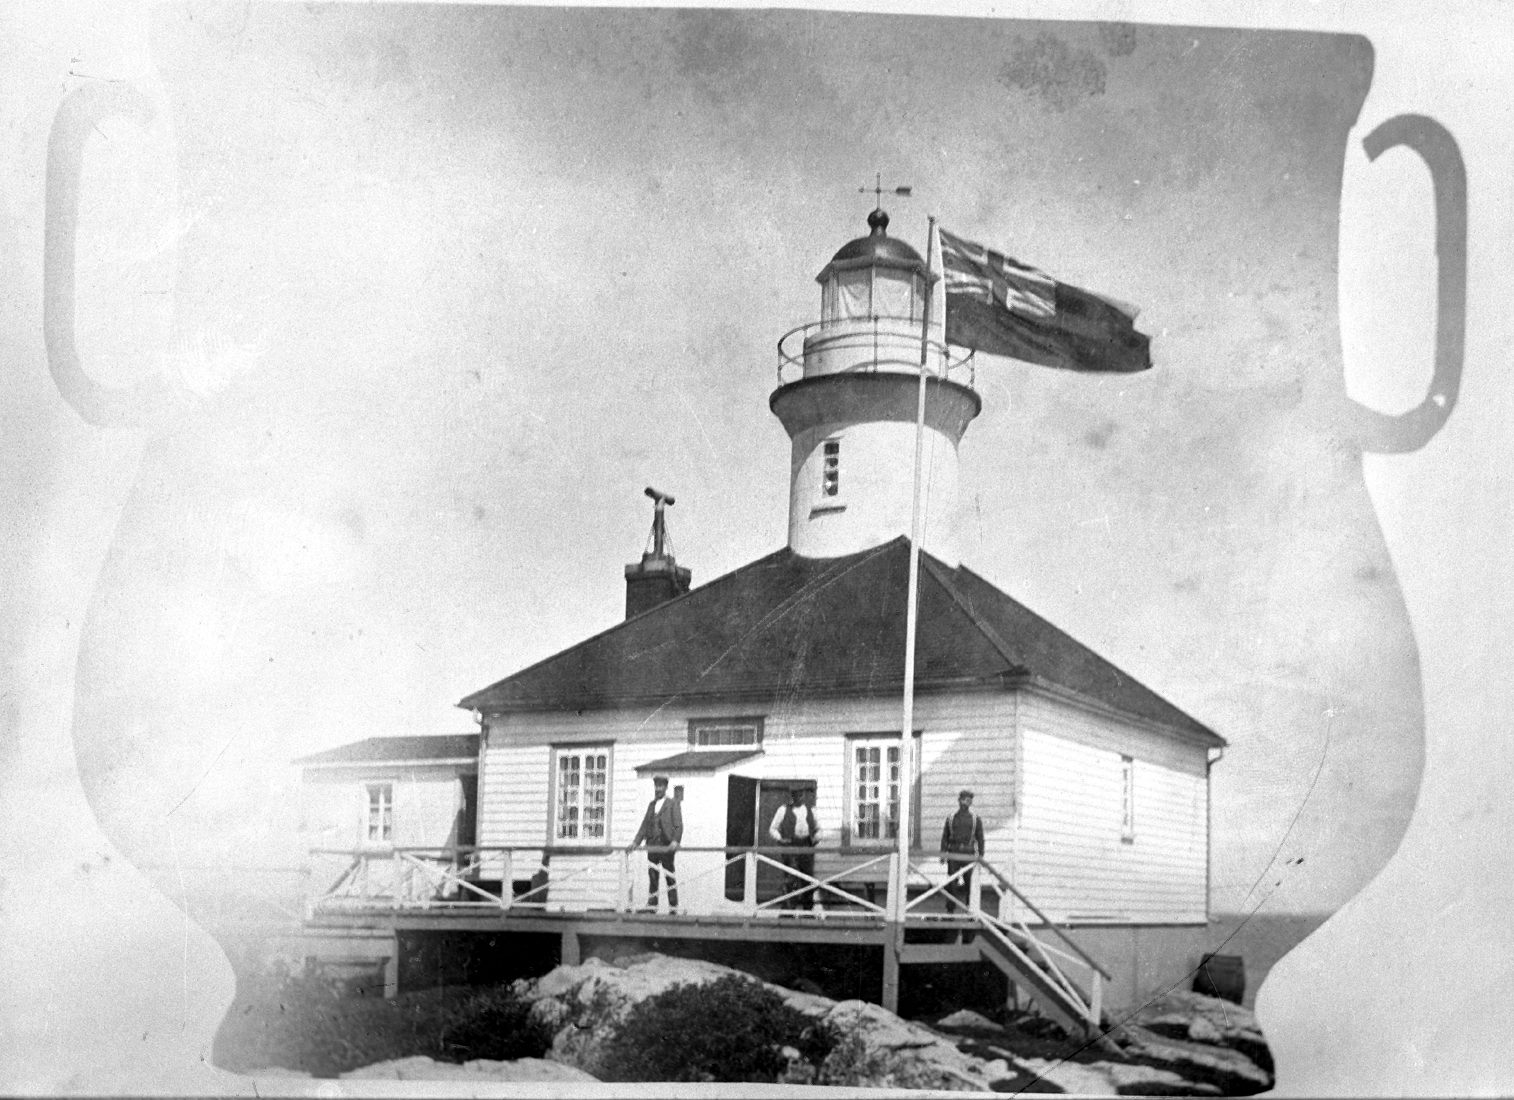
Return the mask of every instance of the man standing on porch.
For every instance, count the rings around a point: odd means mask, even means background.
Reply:
[[[654,797],[648,805],[641,825],[627,850],[632,850],[644,841],[647,845],[649,885],[646,911],[656,911],[657,904],[659,870],[663,881],[669,912],[677,912],[678,896],[674,870],[676,849],[681,841],[683,826],[679,802],[675,799],[667,797],[668,777],[659,775],[654,777]]]
[[[963,871],[962,877],[949,885],[947,904],[949,912],[958,909],[952,898],[960,899],[962,909],[968,908],[970,895],[974,860],[983,858],[985,851],[985,839],[981,820],[971,809],[974,797],[972,790],[963,789],[959,794],[959,809],[945,819],[941,843],[942,858],[946,861],[949,876]]]
[[[813,909],[815,904],[815,890],[813,886],[799,889],[814,876],[815,857],[813,849],[818,842],[820,830],[813,809],[813,788],[796,786],[790,789],[790,803],[779,808],[772,819],[768,832],[769,838],[779,844],[801,850],[781,857],[784,864],[794,872],[787,877],[787,892],[795,894],[784,902],[784,908]]]

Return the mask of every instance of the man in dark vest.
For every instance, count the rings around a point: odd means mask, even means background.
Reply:
[[[641,825],[627,850],[632,850],[644,841],[647,846],[649,885],[646,911],[657,911],[659,871],[664,885],[669,912],[677,912],[678,896],[674,870],[675,864],[675,850],[681,842],[683,826],[679,801],[667,796],[668,778],[660,775],[654,777],[654,797],[648,805]]]
[[[782,862],[795,873],[787,876],[787,892],[793,895],[784,902],[784,908],[813,909],[815,904],[815,887],[806,885],[808,880],[798,877],[801,873],[813,879],[815,862],[814,847],[818,842],[820,830],[813,810],[813,788],[795,786],[790,791],[790,802],[778,809],[770,823],[768,834],[772,841],[797,851],[781,855]]]
[[[959,794],[959,809],[945,819],[941,843],[942,858],[946,861],[949,876],[964,870],[963,876],[949,885],[948,911],[956,911],[959,900],[963,909],[968,908],[973,871],[973,860],[982,858],[985,852],[985,839],[981,820],[971,809],[974,796],[972,791],[963,789]]]

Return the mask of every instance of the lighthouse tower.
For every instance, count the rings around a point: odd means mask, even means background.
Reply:
[[[853,554],[912,532],[913,466],[920,374],[925,371],[927,388],[922,458],[922,548],[952,567],[960,561],[956,526],[959,441],[982,404],[971,384],[971,357],[952,357],[944,341],[944,297],[939,284],[927,296],[927,277],[938,278],[910,245],[887,234],[889,217],[880,207],[868,215],[869,234],[846,243],[816,277],[821,287],[821,319],[790,331],[779,342],[779,384],[769,403],[792,440],[788,547],[803,558],[827,558]]]

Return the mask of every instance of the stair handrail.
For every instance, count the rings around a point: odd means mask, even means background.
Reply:
[[[1086,965],[1080,958],[1051,944],[1044,941],[1035,935],[1023,921],[1010,920],[992,915],[980,909],[972,911],[982,924],[991,925],[1003,932],[1009,933],[1034,943],[1037,949],[1044,954],[1071,963]]]
[[[988,914],[976,907],[974,913],[982,930],[987,933],[986,940],[996,940],[1016,956],[1027,961],[1034,963],[1027,951],[1014,941],[1011,934],[1022,937],[1042,958],[1041,973],[1071,1006],[1074,1015],[1079,1016],[1095,1041],[1118,1053],[1104,1025],[1102,970],[1091,968],[1089,992],[1085,992],[1068,978],[1050,957],[1054,954],[1075,962],[1081,960],[1042,941],[1020,920],[1008,921]]]
[[[1085,1019],[1090,1019],[1090,999],[1062,970],[1050,956],[1054,952],[1073,961],[1079,960],[1044,943],[1021,922],[1013,922],[1015,933],[1024,937],[1030,947],[1040,955],[1043,971],[1064,994],[1080,1008]],[[991,916],[980,909],[975,911],[980,928],[999,940],[1034,965],[1035,961],[1027,949],[1014,941],[1009,934],[1011,922]]]
[[[1006,876],[990,863],[979,858],[978,864],[991,874],[999,884],[1005,887],[1078,956],[1083,963],[1099,973],[1104,979],[1112,981],[1114,976],[1095,960],[1063,931],[1059,925],[1053,922],[1010,881]]]

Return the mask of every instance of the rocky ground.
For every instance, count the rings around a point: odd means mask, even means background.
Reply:
[[[1117,1031],[1119,1055],[1069,1039],[1040,1017],[1022,1016],[1000,1023],[965,1009],[929,1022],[906,1021],[876,1005],[856,1000],[836,1002],[816,994],[774,987],[789,1004],[811,1018],[825,1021],[841,1039],[821,1066],[807,1065],[793,1052],[787,1079],[796,1084],[823,1082],[850,1086],[968,1091],[1164,1095],[1250,1095],[1272,1086],[1271,1059],[1251,1012],[1230,1003],[1190,993],[1173,992],[1141,1009]],[[517,984],[517,990],[530,1004],[531,1019],[551,1029],[552,1045],[545,1058],[501,1062],[478,1060],[456,1065],[419,1057],[377,1063],[342,1074],[342,1078],[554,1082],[600,1080],[608,1042],[635,1004],[680,983],[707,983],[734,972],[714,963],[644,953],[607,963],[592,959],[580,966],[561,966],[541,978]],[[292,1071],[271,1070],[253,1076],[290,1076]]]

